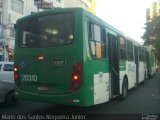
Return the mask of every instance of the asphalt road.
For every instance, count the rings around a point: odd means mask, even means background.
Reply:
[[[147,79],[144,83],[135,88],[130,91],[128,97],[124,101],[120,101],[116,99],[111,100],[110,102],[90,107],[85,108],[81,107],[73,107],[69,106],[57,105],[28,101],[20,101],[18,105],[16,105],[8,107],[2,104],[0,104],[0,114],[48,114],[83,114],[83,115],[87,114],[92,115],[99,114],[112,114],[110,115],[117,114],[133,114],[151,114],[158,115],[158,118],[160,118],[160,73],[156,73],[151,79]]]

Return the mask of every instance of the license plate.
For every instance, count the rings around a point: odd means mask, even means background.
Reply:
[[[48,87],[46,86],[39,86],[38,89],[40,91],[48,91]]]

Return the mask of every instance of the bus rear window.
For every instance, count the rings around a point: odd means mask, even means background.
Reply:
[[[72,43],[74,38],[73,32],[74,28],[74,19],[73,14],[69,13],[65,13],[67,14],[57,14],[45,16],[38,17],[34,17],[23,21],[19,23],[18,27],[19,27],[18,35],[18,39],[19,47],[27,48],[31,48],[48,47],[52,47],[56,46],[65,45]]]

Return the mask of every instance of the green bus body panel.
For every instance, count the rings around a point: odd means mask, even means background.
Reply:
[[[63,50],[60,50],[60,48],[48,50],[38,50],[31,49],[27,50],[27,54],[23,53],[22,54],[18,52],[19,57],[18,55],[16,58],[20,61],[16,61],[16,65],[19,66],[21,66],[22,59],[25,64],[25,65],[24,69],[22,66],[20,69],[20,75],[24,74],[25,75],[37,75],[37,81],[39,82],[24,82],[24,85],[22,82],[22,89],[26,89],[31,92],[35,91],[34,92],[38,93],[41,92],[37,90],[38,86],[43,85],[45,85],[49,87],[49,91],[47,91],[47,94],[64,94],[69,93],[69,83],[70,83],[72,67],[74,63],[79,62],[80,58],[80,53],[77,52],[79,51],[73,50],[76,48],[71,48],[71,47],[66,50],[65,49],[64,47]],[[54,60],[65,60],[66,64],[67,65],[61,66],[55,66],[53,63]],[[39,61],[38,58],[38,56],[45,56],[45,58],[43,61]],[[59,54],[62,53],[63,53],[63,55]],[[30,87],[27,86],[31,85],[30,86]],[[30,54],[32,55],[27,55]]]
[[[48,14],[62,13],[74,11],[75,15],[74,34],[74,42],[71,44],[63,46],[59,46],[51,48],[28,48],[30,49],[24,48],[19,48],[18,45],[18,36],[16,33],[15,60],[15,65],[19,67],[19,71],[21,83],[21,86],[19,87],[16,86],[16,90],[18,93],[18,97],[24,99],[28,99],[37,101],[41,101],[54,103],[75,105],[84,106],[89,106],[93,104],[93,90],[89,88],[93,87],[93,82],[89,81],[92,79],[88,79],[88,75],[86,75],[86,69],[88,72],[88,64],[87,66],[84,59],[83,52],[85,51],[86,47],[83,46],[83,19],[82,21],[83,17],[82,15],[83,11],[82,9],[58,9],[60,10],[55,10],[47,11],[28,16],[17,21],[17,25],[20,23],[18,22],[28,19],[32,17],[42,16]],[[79,63],[79,62],[83,62],[83,74],[82,87],[75,93],[71,94],[69,90],[70,86],[71,76],[71,72],[74,64]],[[33,82],[23,81],[22,80],[22,74],[31,75],[37,75],[37,82],[31,81]],[[54,60],[63,60],[67,63],[63,66],[55,66],[53,63]],[[40,86],[46,86],[48,87],[48,91],[39,91],[38,88]],[[40,56],[45,56],[45,59],[41,61],[37,59],[39,55]],[[78,100],[81,102],[72,103],[74,102],[67,102],[70,100]],[[25,64],[24,68],[21,66],[22,60]]]

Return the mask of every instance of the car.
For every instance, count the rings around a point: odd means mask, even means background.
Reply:
[[[13,69],[14,67],[14,63],[12,62],[0,62],[0,103],[4,103],[8,105],[10,105],[14,103],[15,103],[16,99],[15,101],[15,97],[14,82],[14,73]]]

